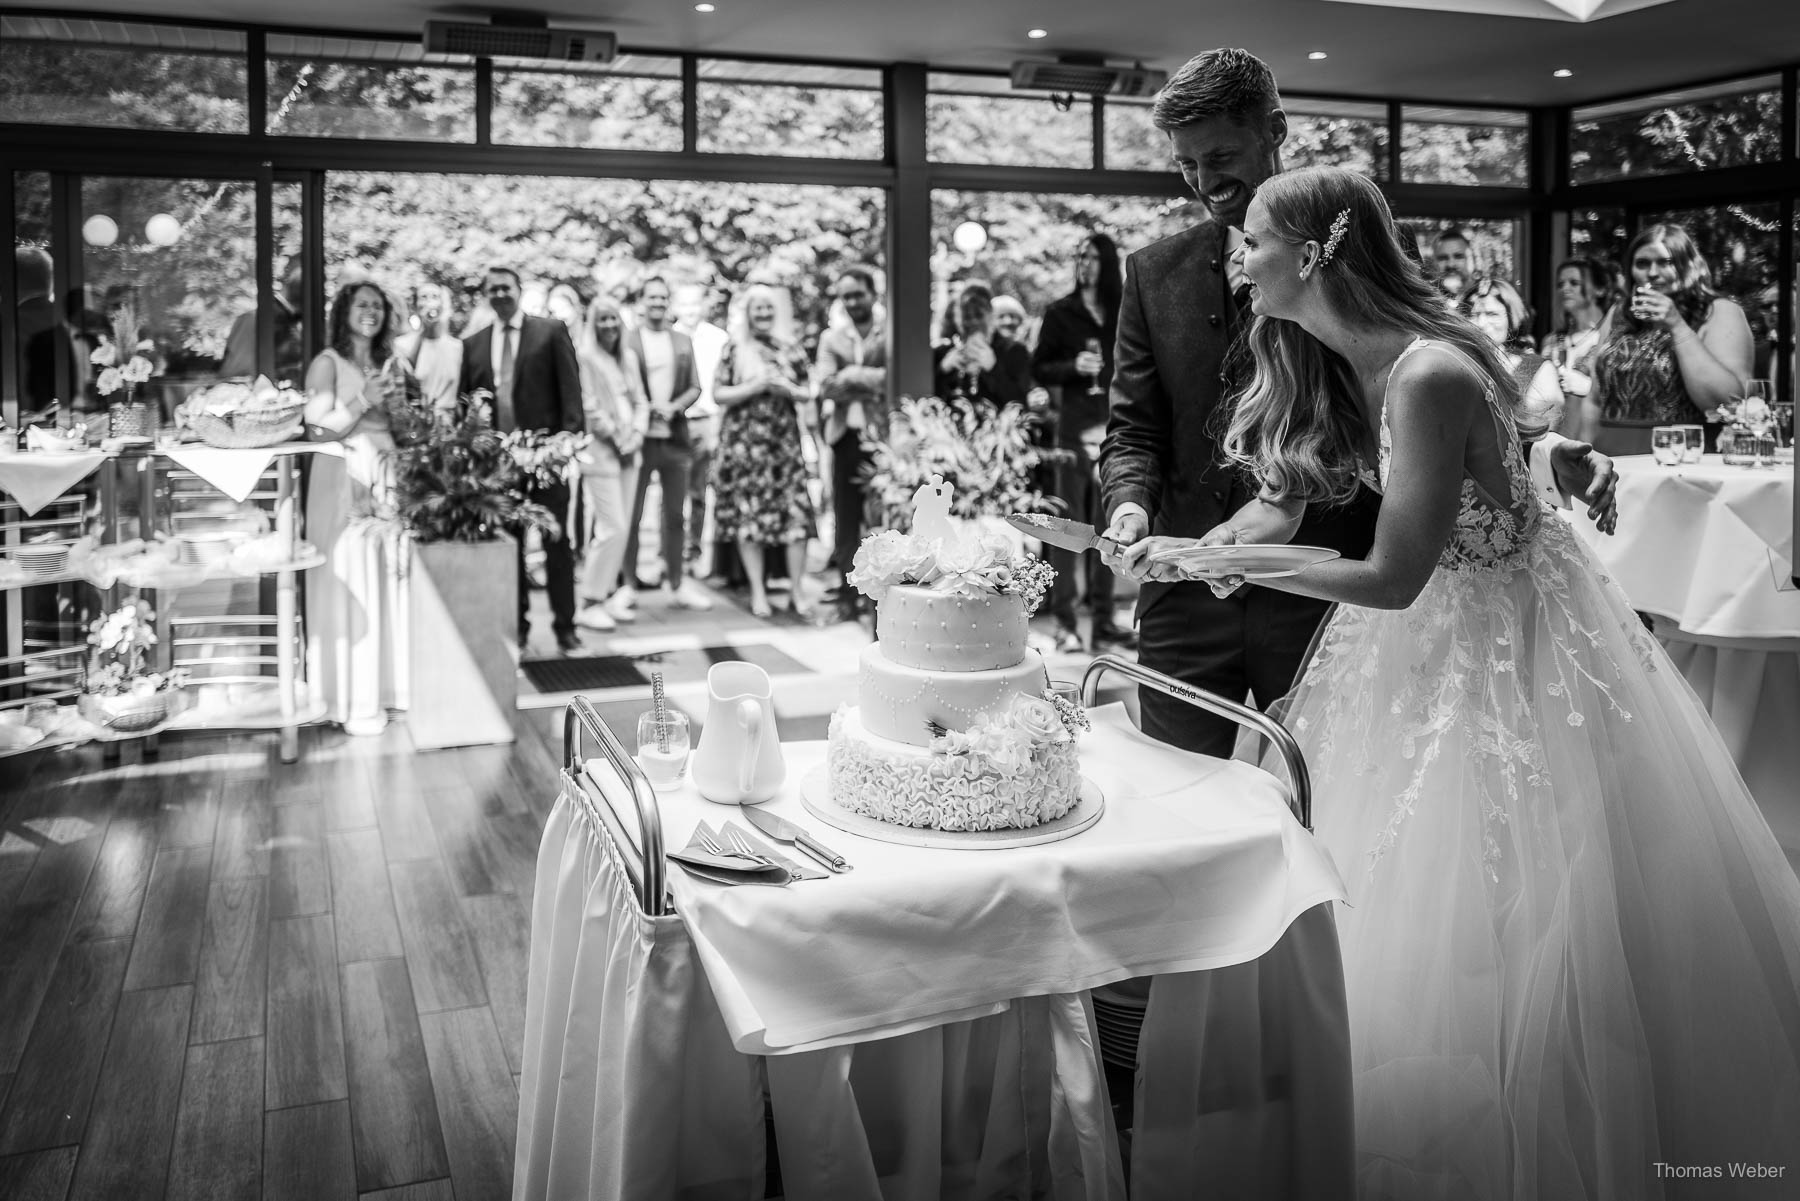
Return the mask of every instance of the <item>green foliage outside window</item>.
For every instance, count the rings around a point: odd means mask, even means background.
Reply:
[[[247,132],[247,72],[243,55],[155,52],[57,42],[0,39],[0,121],[239,134]]]
[[[1576,183],[1705,170],[1777,161],[1782,157],[1779,84],[1764,89],[1682,103],[1648,106],[1633,112],[1602,111],[1584,119],[1583,110],[1575,110],[1571,124],[1571,180]]]

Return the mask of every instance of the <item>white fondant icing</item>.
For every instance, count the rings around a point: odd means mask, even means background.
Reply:
[[[1004,594],[973,598],[938,592],[915,585],[896,585],[889,589],[878,606],[877,636],[887,658],[895,664],[929,670],[964,672],[1012,666],[1020,661],[1026,651],[1027,617],[1022,598]]]
[[[861,653],[859,669],[859,700],[867,727],[877,735],[920,747],[932,739],[926,723],[935,721],[948,730],[967,731],[980,713],[1000,713],[1021,692],[1039,696],[1048,686],[1048,674],[1040,654],[1028,650],[1015,665],[979,671],[926,670],[894,663],[885,654],[886,643],[867,644]]]

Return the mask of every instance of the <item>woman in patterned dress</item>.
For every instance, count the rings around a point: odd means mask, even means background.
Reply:
[[[1587,435],[1597,450],[1613,455],[1648,453],[1654,425],[1717,423],[1719,405],[1740,398],[1753,367],[1754,338],[1741,306],[1714,293],[1709,269],[1686,230],[1677,224],[1657,224],[1644,229],[1633,241],[1626,257],[1633,291],[1607,318],[1595,364],[1595,384],[1587,399]]]
[[[764,580],[764,547],[772,543],[785,545],[793,614],[805,619],[812,612],[802,595],[807,543],[815,527],[804,442],[812,398],[806,384],[807,362],[804,350],[781,330],[782,298],[773,288],[758,284],[746,290],[731,341],[721,354],[712,393],[722,412],[717,456],[714,465],[715,517],[718,539],[735,541],[751,589],[751,612],[760,618],[772,615]]]

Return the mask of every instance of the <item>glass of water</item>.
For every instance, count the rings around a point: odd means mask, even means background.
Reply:
[[[1704,427],[1699,424],[1684,424],[1674,427],[1682,431],[1685,441],[1684,449],[1680,461],[1685,464],[1699,463],[1704,454]]]
[[[688,717],[675,709],[665,709],[660,717],[655,710],[641,714],[638,720],[638,762],[650,784],[657,790],[666,790],[678,787],[686,776],[691,747]]]
[[[1682,463],[1686,447],[1686,439],[1684,431],[1679,426],[1655,426],[1652,432],[1651,446],[1655,461],[1664,466],[1673,466]]]

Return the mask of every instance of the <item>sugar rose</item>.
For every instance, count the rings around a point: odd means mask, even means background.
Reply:
[[[865,595],[878,602],[884,597],[887,590],[895,584],[920,581],[931,565],[931,551],[916,538],[896,530],[886,530],[864,540],[856,552],[848,581]]]
[[[1012,720],[1017,727],[1029,735],[1033,743],[1046,744],[1066,740],[1067,733],[1053,703],[1041,698],[1021,695],[1015,699],[1012,710]]]

